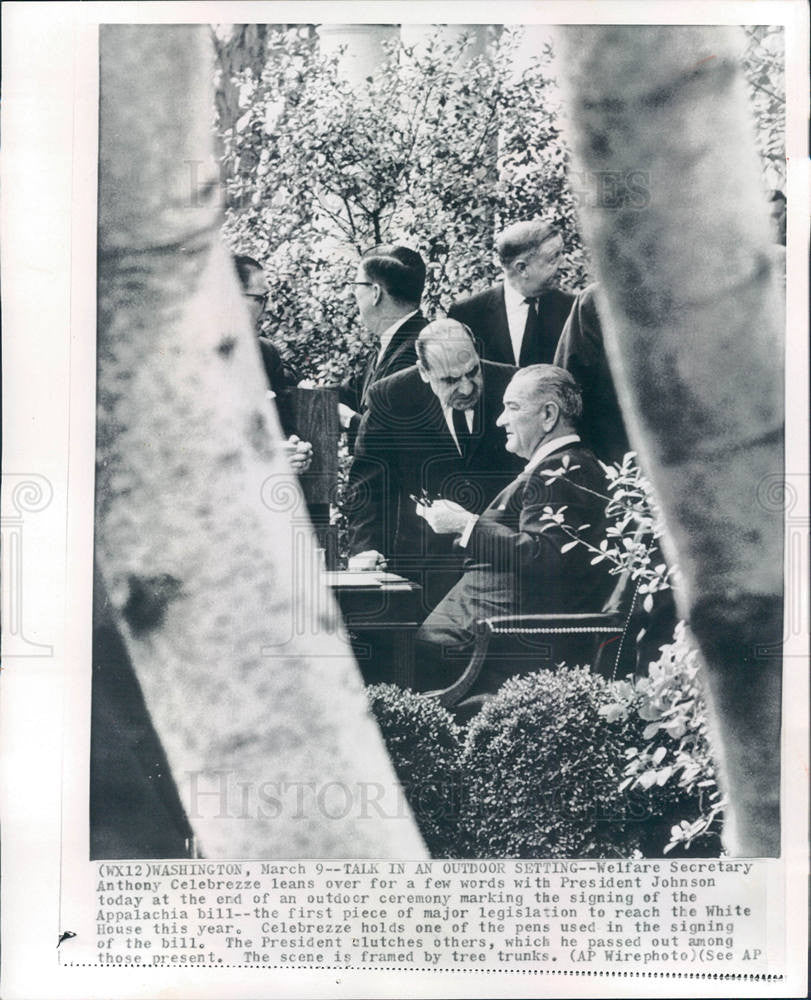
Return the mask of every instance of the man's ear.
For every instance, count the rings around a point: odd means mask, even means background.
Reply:
[[[560,415],[560,408],[557,402],[550,400],[545,403],[543,407],[543,426],[546,433],[552,432],[559,423]]]
[[[382,298],[383,294],[383,289],[381,285],[377,283],[373,283],[372,288],[373,302],[376,307],[380,302]]]
[[[429,383],[430,379],[426,369],[425,369],[422,364],[418,359],[417,364],[417,369],[423,382]]]

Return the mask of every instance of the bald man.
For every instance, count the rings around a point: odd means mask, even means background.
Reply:
[[[391,570],[422,584],[426,614],[461,575],[463,558],[449,539],[435,536],[418,515],[413,497],[453,498],[475,511],[482,511],[493,496],[514,477],[521,463],[505,450],[505,434],[496,424],[503,393],[515,369],[480,360],[468,328],[452,319],[439,319],[425,326],[416,339],[417,364],[374,384],[368,393],[368,409],[362,420],[349,477],[348,501],[350,568],[370,568],[387,564]]]

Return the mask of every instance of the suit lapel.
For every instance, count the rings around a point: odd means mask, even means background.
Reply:
[[[389,374],[389,369],[397,357],[404,349],[411,336],[425,325],[424,317],[418,312],[399,328],[387,346],[380,361],[376,361],[376,352],[371,356],[370,361],[364,376],[361,398],[362,408],[367,405],[367,393],[373,382]]]
[[[498,353],[499,357],[493,356],[491,360],[513,365],[517,362],[513,354],[513,349],[510,334],[504,294],[504,287],[501,283],[493,291],[490,310],[492,336],[493,354]]]
[[[501,398],[494,398],[493,388],[485,369],[484,378],[484,386],[481,398],[474,412],[474,421],[473,428],[466,454],[466,465],[471,463],[473,457],[486,439],[488,429],[494,427],[497,414],[493,411],[501,406]]]
[[[518,490],[523,488],[528,478],[528,474],[522,472],[507,486],[503,489],[499,493],[488,506],[487,511],[493,514],[508,508],[512,498]]]
[[[371,385],[373,376],[378,366],[376,360],[376,350],[369,358],[363,378],[360,396],[360,404],[362,409],[366,407],[368,391]]]

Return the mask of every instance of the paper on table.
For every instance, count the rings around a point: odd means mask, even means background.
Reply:
[[[326,572],[324,576],[325,582],[330,586],[343,586],[380,587],[386,584],[408,583],[404,578],[393,573],[378,571],[361,571],[342,570]]]

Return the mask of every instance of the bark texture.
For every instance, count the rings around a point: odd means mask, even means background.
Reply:
[[[331,599],[318,582],[313,539],[298,484],[285,463],[276,413],[267,402],[259,354],[229,258],[220,244],[216,162],[211,154],[212,66],[207,27],[101,26],[97,494],[96,555],[107,593],[153,721],[204,855],[214,857],[424,857],[425,851],[411,816],[396,793],[396,780],[376,725],[367,713],[361,682]],[[188,161],[198,164],[196,180],[209,182],[190,192]],[[362,804],[381,797],[381,811]]]
[[[779,854],[780,719],[783,558],[783,517],[757,500],[765,478],[783,472],[783,310],[770,241],[769,222],[733,28],[592,26],[562,31],[575,166],[594,179],[594,197],[581,207],[581,223],[596,264],[609,359],[632,440],[664,506],[670,556],[681,567],[680,612],[687,618],[703,652],[715,730],[720,779],[730,801],[724,832],[725,847],[733,855],[764,856]],[[606,190],[606,171],[616,178],[608,188],[635,187],[632,197],[599,200],[596,192]]]

